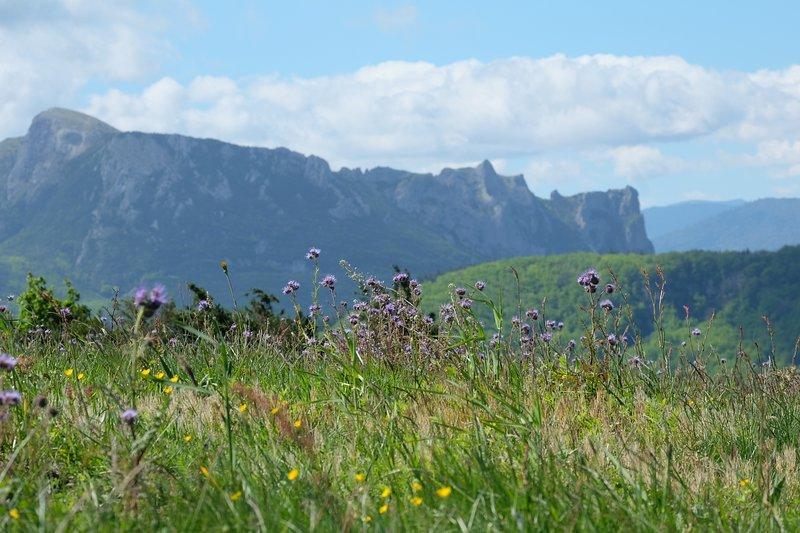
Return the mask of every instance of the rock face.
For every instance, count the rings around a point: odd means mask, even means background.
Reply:
[[[332,170],[324,160],[286,150],[243,147],[206,139],[119,131],[91,117],[67,110],[53,109],[36,116],[26,137],[4,140],[0,146],[0,275],[17,284],[27,268],[48,275],[69,275],[80,288],[109,293],[113,284],[126,290],[146,278],[164,280],[176,288],[191,279],[220,292],[225,286],[216,263],[224,258],[230,261],[235,282],[242,291],[258,286],[275,292],[289,278],[308,279],[310,265],[302,259],[308,245],[323,248],[323,268],[340,273],[336,264],[343,257],[363,271],[386,277],[396,264],[421,277],[463,266],[503,257],[580,251],[652,253],[640,214],[637,194],[634,188],[564,197],[554,192],[550,200],[535,197],[520,176],[499,176],[487,161],[474,168],[445,169],[437,175],[412,173],[386,168]]]

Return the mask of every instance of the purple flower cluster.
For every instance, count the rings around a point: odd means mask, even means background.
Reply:
[[[400,272],[393,277],[393,283],[397,285],[403,285],[407,283],[408,283],[410,278],[408,274],[404,272]]]
[[[481,280],[477,281],[476,281],[474,285],[475,289],[479,291],[484,291],[486,284],[484,281],[479,281]]]
[[[597,286],[600,282],[599,275],[595,269],[592,268],[587,270],[577,278],[578,284],[584,287],[587,292],[593,293],[597,291]]]
[[[134,299],[134,305],[137,307],[143,307],[152,312],[156,310],[163,305],[167,303],[166,289],[163,284],[156,284],[149,292],[145,287],[141,287],[135,292]]]
[[[306,254],[306,258],[309,260],[315,260],[319,258],[321,253],[320,249],[315,247],[311,247]]]
[[[197,309],[199,312],[203,312],[207,310],[211,307],[211,303],[206,299],[202,299],[198,302]]]
[[[526,312],[526,316],[530,319],[535,321],[538,320],[539,316],[539,310],[535,309],[528,309]]]
[[[0,369],[4,370],[9,371],[13,370],[16,366],[18,362],[16,358],[8,354],[4,353],[0,353]]]
[[[311,304],[308,309],[310,317],[311,316],[315,316],[319,314],[321,310],[320,306],[316,304]]]
[[[290,295],[296,292],[300,287],[300,283],[295,280],[291,280],[287,282],[282,291],[284,295]]]
[[[125,423],[131,425],[134,423],[138,416],[138,412],[134,409],[125,409],[120,416],[121,420]]]
[[[608,312],[612,311],[614,309],[614,305],[609,299],[605,299],[599,303],[599,307],[603,309]]]
[[[337,281],[334,275],[328,274],[323,279],[320,283],[323,287],[327,288],[330,290],[334,290],[336,282]]]
[[[0,392],[0,405],[6,405],[13,406],[17,405],[21,403],[21,395],[19,392],[12,390],[7,390]]]
[[[702,333],[700,329],[698,328],[694,328],[691,332],[692,336],[698,337],[701,336]]]

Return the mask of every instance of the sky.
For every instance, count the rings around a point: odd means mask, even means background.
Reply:
[[[122,130],[179,133],[265,147],[283,146],[327,159],[334,168],[387,166],[425,172],[491,161],[499,173],[524,175],[534,194],[547,197],[554,188],[564,194],[632,185],[638,189],[644,207],[687,200],[800,196],[800,38],[800,3],[787,1],[707,1],[703,2],[565,1],[294,2],[240,1],[0,0],[0,138],[23,135],[34,115],[52,106],[66,107],[89,113]]]

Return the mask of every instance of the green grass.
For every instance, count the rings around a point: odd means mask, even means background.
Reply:
[[[47,336],[22,335],[7,321],[1,348],[19,359],[15,369],[1,372],[2,388],[22,392],[22,404],[0,408],[7,416],[0,424],[0,528],[7,530],[281,531],[402,530],[458,531],[515,530],[795,530],[800,528],[800,480],[797,451],[800,437],[800,379],[794,368],[760,367],[744,353],[710,373],[702,338],[688,338],[686,358],[666,359],[642,343],[609,345],[603,339],[627,320],[631,310],[622,304],[612,313],[590,313],[583,319],[585,340],[569,351],[562,337],[526,344],[514,330],[495,343],[477,318],[485,307],[499,321],[509,320],[500,307],[473,290],[473,312],[457,306],[454,320],[431,327],[421,315],[399,310],[403,325],[383,313],[360,313],[357,336],[335,321],[312,332],[284,323],[282,332],[265,330],[247,339],[243,322],[235,332],[212,336],[211,329],[184,331],[156,316],[138,327],[130,319],[111,332],[70,329]],[[406,310],[420,302],[378,289]],[[131,426],[120,419],[127,408],[136,408],[139,416]],[[592,309],[597,304],[573,282],[572,288]]]

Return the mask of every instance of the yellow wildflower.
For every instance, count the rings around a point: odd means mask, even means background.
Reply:
[[[748,487],[751,482],[752,481],[748,478],[744,478],[739,481],[739,486],[742,488]]]
[[[13,520],[17,520],[20,518],[20,514],[18,510],[15,508],[13,508],[9,510],[9,515]]]
[[[208,477],[209,477],[209,472],[208,468],[204,466],[200,466],[200,471],[203,476]]]
[[[163,389],[163,391],[164,393],[169,395],[170,394],[173,392],[173,388],[172,386],[168,386]]]
[[[413,483],[412,481],[411,487],[414,492],[418,492],[418,491],[422,490],[422,486],[420,482],[414,481]]]
[[[187,443],[191,441],[193,437],[191,437],[193,436],[188,434],[183,437],[184,442],[188,442]]]
[[[246,412],[248,408],[247,404],[243,403],[238,406],[238,410],[240,413],[244,413]]]
[[[392,489],[390,487],[386,487],[382,490],[381,494],[381,498],[386,499],[390,497],[392,493]]]
[[[365,474],[361,473],[356,473],[354,477],[356,481],[360,483],[364,481],[366,477]]]
[[[371,516],[367,515],[363,517],[362,520],[364,523],[368,523],[372,520]]]
[[[84,373],[78,373],[77,378],[79,381],[84,379],[85,375]]]
[[[70,377],[73,375],[74,371],[74,369],[73,368],[69,368],[65,370],[64,373],[66,377]]]
[[[236,492],[230,495],[230,499],[234,502],[241,498],[242,494],[241,490]]]
[[[381,514],[385,514],[389,509],[389,505],[388,503],[384,503],[379,509],[379,513]]]
[[[448,486],[444,486],[436,490],[436,493],[439,497],[444,499],[449,497],[450,496],[452,492],[452,488]]]
[[[294,427],[298,429],[301,428],[302,424],[302,421],[299,419],[298,419],[293,423]]]
[[[279,408],[280,407],[276,406],[272,408],[270,412],[273,416],[274,415],[279,411]]]
[[[410,499],[410,503],[414,506],[419,506],[423,503],[423,499],[422,498],[417,496],[418,497],[413,497]]]
[[[161,371],[160,371],[155,374],[155,378],[160,380],[164,378],[165,376],[165,372]]]
[[[174,375],[169,381],[173,383],[177,383],[179,381],[179,377],[176,375]]]
[[[147,368],[145,368],[140,371],[142,377],[146,377],[150,375],[151,371],[151,369]]]
[[[296,480],[299,476],[299,470],[297,469],[291,469],[287,474],[287,478],[291,481],[292,481]]]

